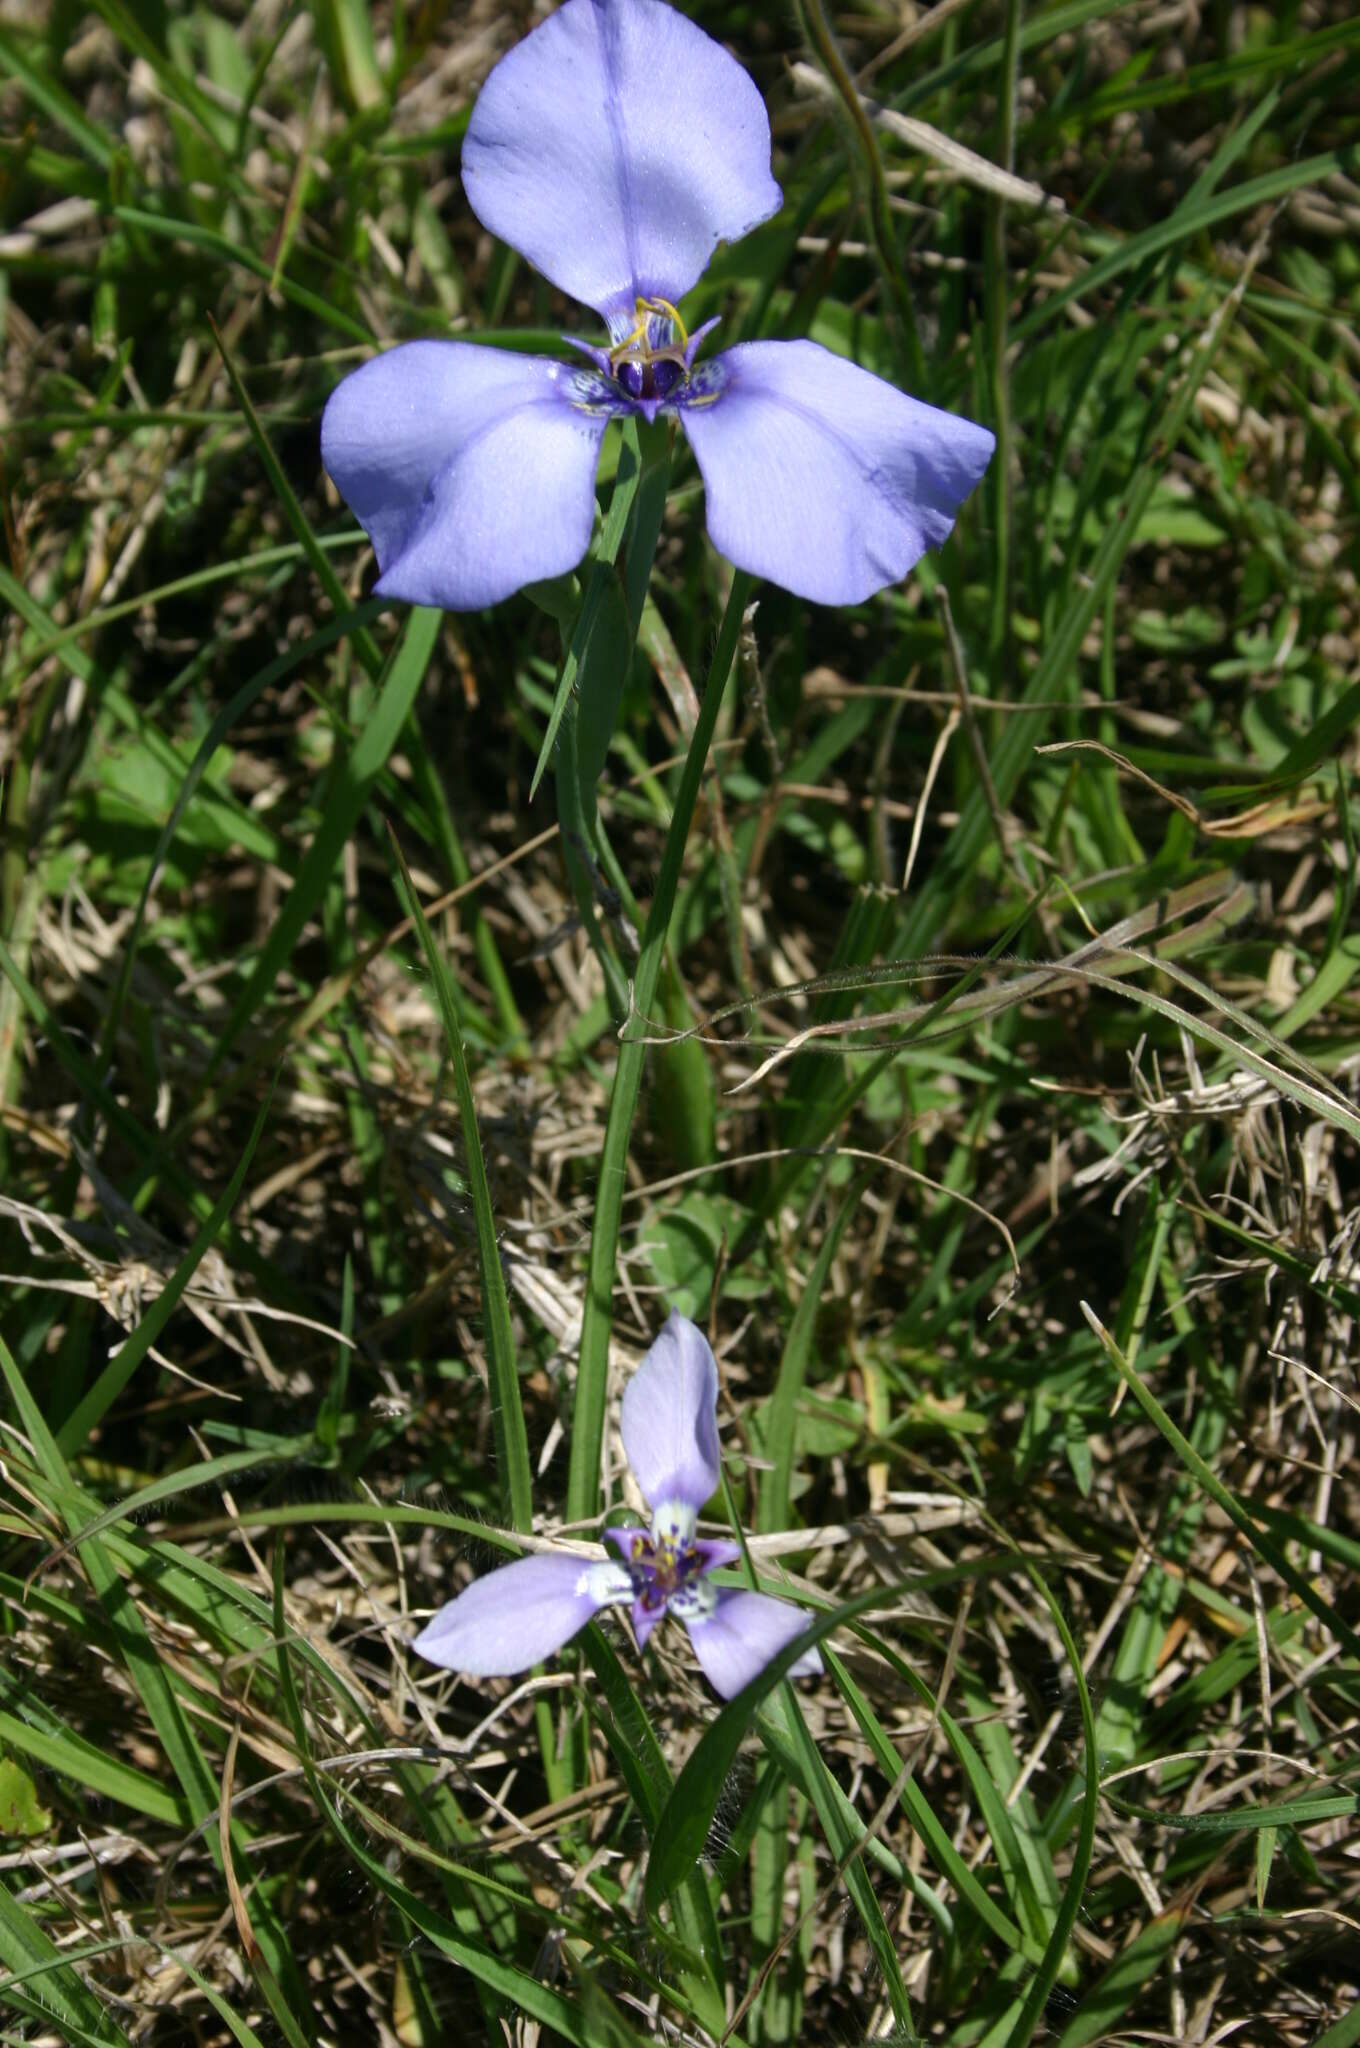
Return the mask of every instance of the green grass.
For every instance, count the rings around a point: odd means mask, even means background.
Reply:
[[[0,2040],[329,2044],[931,2041],[958,2048],[1232,2039],[1322,2048],[1359,2041],[1360,1555],[1355,1477],[1360,1012],[1356,872],[1360,27],[1340,0],[1257,8],[970,0],[955,9],[689,6],[755,73],[771,109],[784,211],[717,260],[684,309],[731,339],[807,335],[998,431],[998,456],[949,543],[899,589],[839,614],[745,582],[708,547],[693,462],[655,434],[605,444],[597,557],[572,590],[448,618],[371,601],[368,547],[320,473],[316,424],[335,382],[382,341],[453,331],[546,352],[583,317],[476,227],[456,182],[459,142],[480,78],[528,22],[492,6],[46,3],[0,17],[0,1274]],[[716,1703],[672,1627],[641,1656],[613,1618],[521,1685],[453,1681],[409,1656],[418,1623],[471,1573],[618,1503],[620,1386],[672,1303],[711,1326],[722,1363],[726,1517],[750,1533],[741,1577],[805,1604],[827,1674]],[[957,179],[858,106],[858,89],[1043,189],[1042,210]],[[830,97],[796,90],[793,62],[817,63]]]

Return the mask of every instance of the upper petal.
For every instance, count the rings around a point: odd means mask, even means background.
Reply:
[[[431,1663],[472,1676],[486,1677],[518,1674],[559,1649],[603,1606],[632,1598],[631,1581],[622,1567],[560,1552],[528,1556],[478,1578],[437,1613],[411,1646]]]
[[[726,1699],[734,1696],[809,1624],[809,1616],[789,1602],[750,1591],[720,1590],[711,1613],[686,1613],[678,1602],[671,1606],[687,1627],[697,1661],[716,1691]],[[819,1651],[814,1647],[796,1661],[788,1676],[799,1677],[815,1675],[823,1669]]]
[[[735,239],[778,210],[782,196],[770,173],[770,129],[760,94],[741,66],[697,26],[659,0],[570,0],[499,62],[486,81],[470,119],[461,157],[466,197],[482,223],[529,259],[551,281],[613,322],[630,321],[636,296],[659,296],[676,302],[701,275],[719,239]]]
[[[717,549],[737,566],[808,599],[829,604],[855,603],[903,577],[928,547],[942,545],[961,504],[981,477],[995,443],[987,429],[913,399],[856,365],[809,341],[741,343],[701,368],[678,408],[704,478],[709,533]]]
[[[621,1411],[621,1429],[626,1456],[643,1494],[653,1510],[663,1503],[682,1503],[697,1512],[718,1486],[719,1454],[716,1419],[718,1373],[711,1347],[697,1326],[674,1310],[625,1390]]]
[[[322,455],[326,468],[373,542],[381,573],[379,594],[451,609],[474,609],[497,601],[525,584],[564,573],[577,565],[590,542],[594,512],[594,479],[606,414],[586,409],[597,397],[598,378],[587,370],[473,344],[417,340],[379,355],[346,379],[331,396],[322,421]]]

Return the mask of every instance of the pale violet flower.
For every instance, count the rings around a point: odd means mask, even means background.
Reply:
[[[604,1607],[628,1604],[639,1647],[667,1612],[684,1624],[700,1666],[718,1693],[731,1698],[807,1626],[808,1616],[785,1600],[745,1590],[716,1587],[707,1575],[741,1557],[738,1543],[697,1537],[697,1515],[718,1485],[720,1467],[716,1417],[718,1377],[712,1349],[696,1325],[674,1311],[625,1390],[621,1415],[622,1440],[634,1476],[652,1512],[651,1531],[613,1526],[604,1532],[625,1562],[597,1562],[571,1553],[535,1553],[479,1578],[437,1613],[412,1645],[421,1656],[442,1667],[475,1677],[513,1676],[558,1650]],[[812,1676],[823,1668],[815,1647],[796,1660],[790,1676]]]
[[[476,101],[461,153],[464,190],[477,217],[563,291],[596,310],[608,329],[608,347],[573,342],[587,360],[574,365],[465,342],[414,341],[378,356],[342,382],[325,409],[321,445],[326,468],[374,543],[381,595],[452,609],[473,609],[576,567],[591,542],[599,445],[611,419],[673,415],[682,423],[703,477],[709,536],[731,563],[812,601],[854,603],[903,577],[929,546],[941,546],[995,446],[990,431],[912,398],[810,340],[745,342],[702,362],[696,356],[707,328],[688,336],[676,308],[722,240],[735,240],[778,211],[783,196],[770,174],[770,125],[754,81],[712,38],[661,0],[569,0],[495,66]]]

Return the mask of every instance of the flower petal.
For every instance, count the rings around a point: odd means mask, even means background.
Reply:
[[[945,542],[960,505],[981,477],[994,446],[994,436],[981,426],[915,400],[867,371],[810,341],[742,343],[699,368],[690,401],[677,406],[705,482],[708,530],[716,548],[735,565],[815,602],[855,603],[903,577],[927,548]]]
[[[702,273],[719,239],[736,239],[778,210],[782,196],[770,173],[770,129],[759,91],[738,63],[701,29],[659,0],[570,0],[499,62],[486,81],[470,118],[462,153],[463,187],[478,218],[564,291],[603,314],[614,328],[632,326],[635,298],[655,295],[677,302]]]
[[[374,543],[381,573],[377,592],[421,604],[468,610],[493,603],[526,584],[564,573],[578,564],[590,541],[594,512],[594,479],[606,414],[588,408],[602,380],[587,370],[472,344],[419,340],[376,357],[341,383],[327,404],[321,426],[325,467]]]
[[[631,1560],[634,1554],[635,1546],[645,1541],[648,1531],[635,1525],[609,1525],[602,1532],[605,1541],[614,1545],[625,1560]]]
[[[632,1600],[632,1583],[623,1567],[562,1553],[544,1553],[525,1557],[478,1578],[437,1614],[411,1645],[422,1657],[444,1668],[479,1677],[505,1676],[520,1673],[560,1648],[602,1607]]]
[[[640,1598],[633,1602],[631,1618],[639,1651],[644,1649],[651,1634],[658,1623],[665,1618],[666,1610],[665,1605],[649,1609]]]
[[[674,1311],[626,1387],[621,1408],[621,1430],[626,1456],[643,1494],[653,1510],[664,1504],[683,1504],[697,1513],[718,1486],[719,1454],[716,1420],[718,1377],[716,1363],[708,1342],[695,1324]]]
[[[809,1625],[810,1616],[793,1604],[767,1595],[742,1590],[719,1590],[712,1613],[688,1613],[676,1602],[671,1607],[688,1630],[696,1658],[715,1690],[724,1698],[732,1698],[769,1663],[772,1658]],[[788,1676],[799,1677],[815,1675],[823,1669],[819,1651],[814,1647],[797,1660]]]

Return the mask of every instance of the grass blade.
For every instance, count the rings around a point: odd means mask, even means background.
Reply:
[[[869,1181],[867,1175],[857,1180],[838,1211],[833,1224],[826,1233],[797,1304],[783,1351],[766,1428],[764,1450],[772,1468],[762,1476],[756,1525],[761,1534],[783,1530],[789,1526],[791,1484],[798,1408],[812,1351],[817,1316],[830,1270]]]
[[[1202,1488],[1210,1496],[1258,1554],[1353,1658],[1360,1658],[1360,1637],[1302,1573],[1297,1572],[1274,1541],[1264,1532],[1183,1435],[1141,1377],[1130,1368],[1111,1336],[1084,1301],[1081,1309],[1119,1375],[1146,1414]]]
[[[505,1278],[500,1259],[496,1222],[462,1036],[449,971],[436,945],[395,833],[388,833],[399,871],[402,906],[415,924],[448,1045],[463,1138],[476,1229],[483,1310],[485,1316],[492,1419],[506,1511],[512,1527],[525,1533],[532,1528],[532,1489],[527,1442]]]
[[[396,745],[426,671],[439,634],[441,613],[427,608],[412,609],[369,716],[353,744],[332,771],[319,828],[299,868],[297,877],[220,1034],[209,1069],[210,1080],[247,1024],[260,1009],[318,907],[337,861],[368,800],[372,785]]]

